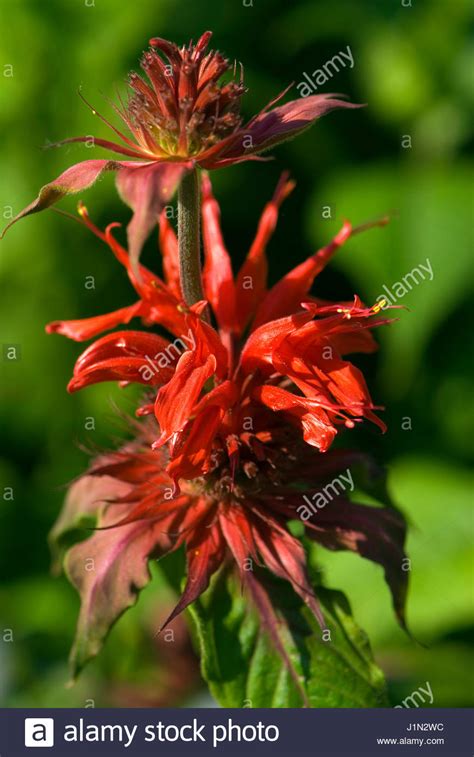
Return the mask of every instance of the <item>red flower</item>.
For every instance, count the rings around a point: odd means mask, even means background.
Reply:
[[[267,290],[265,249],[276,223],[279,206],[294,186],[284,175],[263,213],[254,242],[235,281],[220,229],[219,209],[206,176],[203,181],[204,288],[217,328],[201,318],[206,302],[187,308],[181,300],[177,269],[177,241],[164,213],[159,220],[165,282],[142,266],[137,280],[126,251],[112,236],[113,224],[101,233],[80,208],[84,222],[105,241],[126,268],[139,297],[135,303],[105,316],[52,323],[48,329],[81,341],[139,315],[147,325],[162,326],[176,337],[173,341],[149,332],[125,330],[105,335],[85,350],[76,363],[69,391],[102,381],[138,382],[149,387],[149,397],[138,415],[155,415],[161,434],[150,417],[138,424],[137,441],[95,463],[82,483],[88,503],[99,501],[95,482],[108,482],[108,502],[98,523],[107,529],[71,549],[68,570],[84,597],[103,593],[109,600],[117,578],[108,574],[118,557],[123,571],[129,548],[139,562],[139,576],[128,576],[128,585],[142,586],[146,578],[146,557],[168,553],[185,543],[188,562],[188,582],[172,618],[205,590],[213,573],[232,557],[277,644],[273,611],[260,578],[243,568],[248,559],[289,581],[323,625],[323,618],[305,570],[305,550],[287,528],[287,522],[298,517],[305,493],[309,498],[334,474],[364,457],[358,453],[328,450],[337,432],[367,418],[385,428],[376,415],[362,373],[343,356],[353,352],[371,352],[377,348],[369,329],[388,322],[378,316],[381,305],[367,309],[356,296],[352,303],[329,304],[308,295],[314,279],[335,252],[356,230],[347,221],[335,239]],[[342,492],[325,509],[302,519],[309,537],[332,549],[350,549],[382,564],[402,623],[407,574],[402,571],[404,521],[395,509],[355,505]],[[98,575],[107,585],[96,588],[97,576],[87,576],[77,567],[93,546],[96,556],[109,567]],[[107,611],[114,620],[119,612],[112,602]]]
[[[260,113],[243,126],[240,114],[240,99],[245,90],[242,79],[220,84],[221,76],[231,68],[229,61],[216,51],[206,52],[212,33],[206,31],[195,45],[179,48],[174,43],[158,38],[150,40],[151,50],[144,53],[140,64],[149,81],[132,72],[128,80],[132,93],[127,104],[115,109],[132,135],[132,139],[100,116],[120,139],[120,143],[94,137],[94,144],[133,160],[87,160],[73,165],[53,181],[43,186],[37,198],[14,218],[4,231],[21,218],[49,207],[67,194],[76,193],[89,187],[106,171],[117,171],[117,187],[122,198],[135,212],[128,229],[129,249],[133,261],[137,261],[145,239],[153,227],[158,212],[170,200],[184,172],[196,166],[213,169],[256,158],[257,154],[301,132],[332,109],[361,107],[328,94],[316,95],[292,101],[277,107],[273,107],[286,91],[267,105]],[[60,143],[90,142],[90,136],[69,138]]]
[[[314,279],[338,247],[357,231],[347,221],[335,239],[285,276],[267,292],[265,247],[275,225],[279,205],[294,186],[283,176],[263,214],[255,240],[235,282],[220,230],[218,205],[213,197],[209,178],[203,178],[204,290],[216,321],[217,331],[200,317],[206,305],[205,301],[188,308],[181,300],[177,269],[177,239],[164,214],[159,219],[166,283],[142,266],[136,278],[127,253],[112,235],[113,224],[102,234],[90,221],[84,208],[79,209],[84,220],[109,246],[126,268],[140,300],[128,307],[103,316],[77,321],[55,322],[47,328],[81,341],[140,315],[148,325],[161,325],[177,337],[173,342],[155,334],[136,331],[122,331],[104,336],[87,348],[77,361],[69,391],[105,380],[142,383],[158,389],[155,397],[137,412],[142,415],[154,412],[161,432],[153,447],[171,443],[167,470],[176,480],[209,474],[229,456],[235,466],[243,450],[252,450],[259,432],[273,428],[276,414],[301,430],[306,442],[324,452],[329,448],[340,426],[350,427],[366,417],[384,429],[384,424],[377,418],[362,373],[342,356],[354,351],[371,352],[377,347],[368,329],[388,322],[378,316],[380,304],[367,309],[356,296],[352,303],[329,304],[311,298],[308,293]],[[256,428],[246,428],[246,419],[255,424]],[[248,338],[241,338],[249,323]]]

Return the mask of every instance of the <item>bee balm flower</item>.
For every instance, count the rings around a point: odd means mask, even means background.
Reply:
[[[324,619],[306,569],[306,556],[302,543],[288,530],[288,522],[299,517],[300,509],[334,474],[365,458],[361,454],[329,449],[337,433],[367,418],[382,428],[361,372],[345,357],[352,352],[371,352],[377,347],[369,329],[388,322],[378,314],[382,305],[366,308],[356,296],[353,302],[326,303],[308,294],[314,279],[338,248],[359,231],[346,222],[333,241],[300,264],[269,290],[266,283],[266,246],[275,227],[279,206],[294,186],[283,176],[263,213],[257,234],[239,274],[234,278],[219,224],[219,209],[207,175],[203,180],[204,289],[207,300],[188,307],[182,302],[177,269],[177,241],[164,213],[159,220],[165,282],[142,266],[136,279],[126,250],[112,237],[112,227],[101,233],[82,210],[83,221],[108,244],[128,273],[140,299],[114,313],[89,319],[51,323],[48,329],[81,341],[138,316],[149,326],[164,327],[175,339],[151,331],[123,330],[102,336],[79,356],[69,388],[73,391],[101,381],[137,382],[149,387],[134,440],[115,453],[102,456],[74,489],[67,513],[95,508],[100,529],[88,540],[72,547],[67,558],[67,571],[84,599],[74,659],[78,667],[97,650],[97,641],[134,597],[127,586],[142,587],[148,579],[146,560],[152,556],[162,557],[184,544],[187,556],[187,582],[180,600],[168,621],[192,602],[208,587],[211,576],[225,564],[233,563],[290,669],[291,663],[275,632],[277,620],[260,573],[245,570],[247,562],[265,567],[290,583],[324,627]],[[308,537],[329,548],[352,550],[382,565],[402,624],[407,575],[402,569],[405,525],[397,510],[352,503],[345,492],[338,492],[328,507],[301,519]],[[104,569],[87,576],[82,568],[85,556],[94,555]],[[211,310],[212,324],[201,318],[206,306]]]
[[[37,198],[14,218],[4,231],[21,218],[49,207],[67,194],[76,193],[90,187],[104,172],[113,171],[117,173],[116,184],[121,197],[135,212],[128,229],[129,245],[132,261],[137,261],[145,239],[153,227],[160,209],[170,200],[184,172],[197,166],[211,170],[256,158],[257,154],[301,132],[332,109],[360,107],[329,94],[315,95],[273,107],[282,95],[271,102],[245,125],[240,114],[240,101],[245,89],[242,79],[220,83],[222,77],[232,66],[218,51],[206,51],[212,34],[206,31],[196,43],[181,47],[157,37],[150,40],[151,50],[144,53],[141,63],[146,79],[135,73],[130,74],[129,85],[132,93],[127,103],[115,108],[128,130],[130,137],[104,120],[119,138],[119,142],[94,137],[94,145],[133,160],[88,160],[75,164],[41,189]],[[60,143],[90,142],[90,136],[69,138]]]

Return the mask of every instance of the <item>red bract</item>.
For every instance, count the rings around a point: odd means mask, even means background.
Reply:
[[[305,570],[305,552],[300,542],[287,531],[287,522],[297,516],[305,494],[310,497],[330,476],[361,456],[351,453],[328,451],[338,431],[368,418],[382,429],[362,374],[345,356],[353,352],[371,352],[377,347],[369,329],[388,322],[379,316],[381,304],[367,309],[356,296],[352,302],[326,303],[308,294],[314,279],[342,244],[359,231],[346,222],[336,238],[267,290],[266,246],[275,227],[279,206],[294,186],[283,176],[261,217],[256,238],[235,280],[220,228],[219,209],[207,175],[203,180],[204,289],[207,300],[188,308],[181,300],[178,276],[176,237],[164,213],[159,220],[165,282],[142,265],[136,278],[127,252],[112,235],[113,223],[103,233],[93,225],[83,207],[80,211],[84,222],[106,243],[127,270],[139,300],[106,316],[52,323],[48,329],[81,341],[138,316],[149,326],[162,326],[176,338],[171,339],[146,331],[123,330],[103,336],[86,349],[76,363],[69,391],[102,381],[137,382],[148,387],[147,400],[137,413],[145,418],[136,442],[94,464],[86,481],[109,475],[114,481],[101,526],[114,527],[71,549],[69,561],[80,560],[92,540],[102,561],[112,549],[115,558],[130,544],[128,536],[139,541],[135,553],[142,562],[149,554],[163,554],[185,543],[188,559],[188,583],[172,617],[195,599],[207,587],[210,577],[229,557],[234,559],[271,632],[275,625],[270,602],[256,575],[243,569],[247,558],[288,580],[320,620],[324,622]],[[337,496],[323,512],[303,519],[308,535],[331,549],[351,549],[383,565],[401,621],[407,577],[401,568],[405,522],[395,510],[353,504],[346,496]],[[76,576],[83,594],[96,589],[78,568]],[[209,307],[211,324],[201,317]]]
[[[294,186],[284,176],[263,213],[256,238],[235,282],[220,228],[218,204],[213,197],[209,178],[203,178],[204,290],[216,322],[216,329],[202,319],[205,301],[188,308],[181,299],[177,270],[177,238],[163,213],[160,222],[166,283],[142,266],[136,278],[126,251],[112,235],[113,224],[101,233],[90,221],[84,208],[80,210],[83,219],[108,245],[125,266],[140,299],[132,305],[106,315],[78,321],[55,322],[47,328],[81,341],[140,315],[148,325],[161,325],[177,337],[173,340],[141,331],[122,331],[104,336],[87,348],[76,363],[70,391],[104,380],[141,383],[158,389],[154,401],[139,409],[139,415],[154,413],[161,431],[153,447],[170,443],[168,470],[176,482],[210,473],[228,460],[236,467],[241,456],[254,449],[259,432],[268,433],[281,418],[300,429],[306,442],[325,453],[341,426],[349,427],[366,417],[384,429],[384,425],[377,417],[362,373],[342,356],[355,351],[370,352],[377,347],[368,329],[388,322],[378,316],[380,304],[367,309],[356,296],[351,303],[324,304],[308,295],[313,280],[340,245],[356,232],[347,221],[333,241],[294,269],[267,292],[265,246],[273,230],[279,205]],[[242,335],[247,324],[251,324],[245,339]]]
[[[129,247],[132,260],[136,263],[145,239],[153,227],[158,212],[171,197],[185,171],[197,165],[203,168],[214,169],[257,158],[257,154],[303,131],[323,115],[336,108],[351,108],[360,107],[330,94],[314,95],[273,107],[287,91],[272,101],[244,126],[240,114],[240,99],[245,90],[241,71],[239,81],[220,83],[222,76],[232,67],[228,61],[217,51],[206,52],[212,33],[206,31],[195,45],[179,48],[174,43],[158,38],[150,40],[151,50],[144,53],[141,64],[147,80],[134,73],[130,73],[129,84],[132,92],[127,103],[115,108],[131,135],[132,139],[100,116],[119,138],[120,143],[94,137],[94,144],[133,160],[86,160],[69,168],[53,181],[42,188],[37,198],[16,216],[7,228],[21,218],[49,207],[65,195],[78,192],[91,186],[106,171],[117,171],[117,187],[122,198],[135,212],[128,229]],[[90,136],[68,138],[60,143],[83,142],[90,143]]]

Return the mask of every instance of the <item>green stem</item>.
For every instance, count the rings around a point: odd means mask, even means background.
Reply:
[[[191,305],[204,299],[202,284],[200,253],[200,186],[198,170],[194,169],[186,173],[180,183],[178,190],[178,236],[181,290],[186,304]]]

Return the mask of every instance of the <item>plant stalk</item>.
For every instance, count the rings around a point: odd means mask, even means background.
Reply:
[[[179,256],[181,291],[186,304],[190,306],[204,298],[202,283],[200,252],[200,186],[198,168],[185,173],[180,183],[178,190],[178,234]]]

